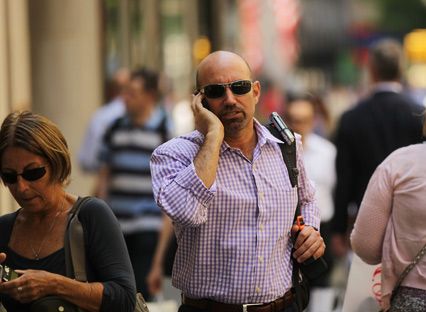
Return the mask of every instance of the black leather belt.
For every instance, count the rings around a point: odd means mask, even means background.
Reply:
[[[228,304],[206,299],[193,299],[182,295],[182,303],[202,310],[206,310],[210,312],[279,312],[290,306],[293,302],[294,296],[291,290],[290,290],[284,294],[284,296],[279,298],[274,301],[268,303],[250,304]]]

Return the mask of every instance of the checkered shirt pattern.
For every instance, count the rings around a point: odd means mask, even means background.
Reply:
[[[174,220],[178,244],[178,248],[173,270],[173,285],[181,290],[187,296],[193,298],[206,298],[225,303],[232,303],[236,304],[270,302],[283,295],[291,286],[292,265],[290,260],[291,248],[290,231],[294,217],[297,200],[297,189],[292,188],[278,143],[283,143],[273,136],[266,128],[255,121],[255,129],[259,138],[253,154],[253,161],[248,160],[238,149],[234,149],[224,142],[221,147],[219,164],[215,183],[208,190],[197,176],[193,162],[203,142],[203,135],[196,130],[188,135],[176,138],[162,145],[155,150],[151,159],[151,168],[155,198],[162,210]],[[301,209],[306,224],[319,228],[319,211],[314,199],[314,188],[306,175],[301,156],[302,148],[300,138],[297,135],[297,160],[299,171],[299,194],[301,202]]]

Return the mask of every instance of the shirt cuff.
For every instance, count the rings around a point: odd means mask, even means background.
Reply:
[[[192,162],[188,167],[181,171],[179,175],[175,181],[178,185],[187,190],[191,192],[196,199],[206,207],[213,198],[216,192],[216,180],[210,188],[207,188],[202,181],[196,174],[195,167]]]

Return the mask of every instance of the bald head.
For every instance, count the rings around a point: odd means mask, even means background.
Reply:
[[[209,76],[213,73],[217,73],[223,71],[222,77],[226,81],[226,77],[230,75],[230,73],[239,74],[246,76],[246,79],[252,79],[252,75],[250,67],[246,60],[239,55],[235,53],[227,51],[215,51],[203,59],[198,66],[196,74],[196,86],[198,90],[205,84],[214,82],[208,80]]]

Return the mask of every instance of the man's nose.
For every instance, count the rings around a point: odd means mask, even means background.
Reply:
[[[225,89],[225,98],[226,102],[228,102],[235,103],[236,101],[235,96],[229,86],[226,86]]]

